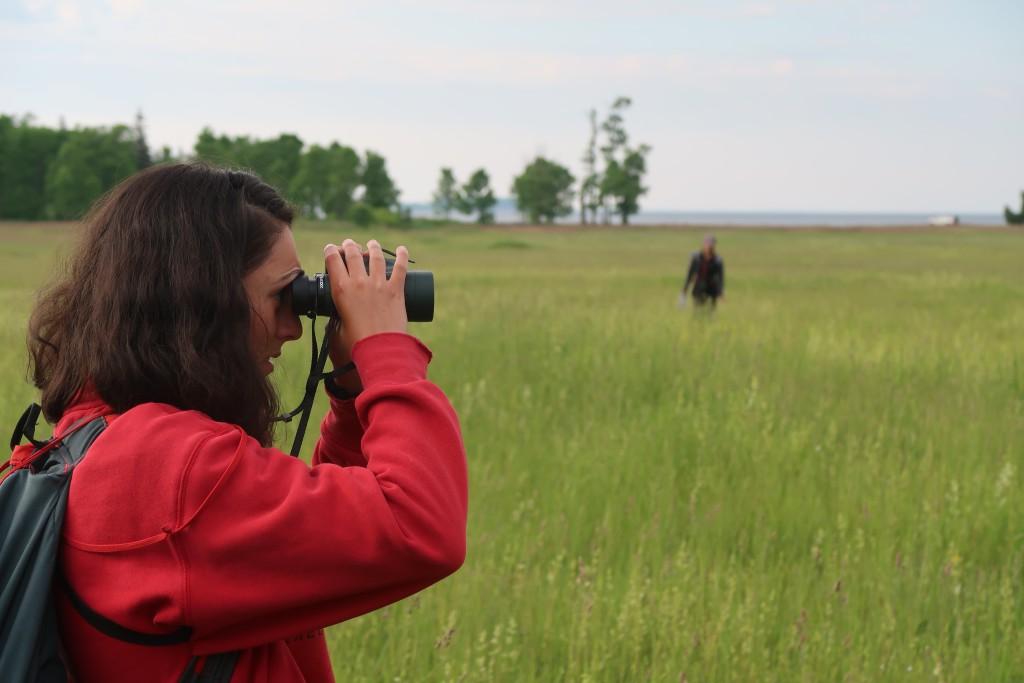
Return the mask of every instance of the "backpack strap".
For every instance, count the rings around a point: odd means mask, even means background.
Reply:
[[[189,641],[193,631],[189,626],[182,626],[174,631],[164,634],[144,633],[127,628],[93,610],[71,587],[64,573],[58,571],[58,577],[71,603],[82,618],[100,632],[112,638],[137,645],[155,647],[182,644]],[[191,657],[178,683],[229,683],[232,677],[241,651],[231,651],[214,655]]]
[[[201,657],[193,657],[179,680],[179,683],[229,683],[240,655],[239,650],[220,654]],[[202,659],[202,664],[197,673],[196,669]]]
[[[87,421],[83,420],[71,426],[68,431],[61,436],[59,441],[66,449],[67,463],[72,466],[77,465],[84,457],[88,449],[106,428],[108,424],[105,416],[99,416]]]
[[[97,630],[112,638],[137,645],[150,646],[165,646],[186,643],[190,638],[193,631],[190,627],[182,626],[174,631],[164,634],[153,634],[136,631],[125,627],[105,617],[92,609],[73,589],[62,571],[57,571],[58,578],[71,603],[82,618]]]

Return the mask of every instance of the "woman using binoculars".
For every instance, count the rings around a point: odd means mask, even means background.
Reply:
[[[290,283],[302,272],[291,232],[292,212],[276,191],[250,174],[193,163],[149,168],[118,185],[84,220],[84,235],[63,277],[41,295],[30,321],[29,342],[33,377],[57,437],[85,421],[105,415],[107,425],[73,473],[61,543],[55,598],[67,663],[77,681],[177,681],[231,655],[223,681],[334,681],[322,628],[405,598],[455,571],[464,560],[467,499],[465,454],[456,414],[441,390],[425,377],[431,352],[407,332],[402,289],[409,255],[401,246],[388,280],[381,246],[371,239],[366,253],[352,240],[324,248],[331,293],[342,322],[331,333],[330,354],[336,368],[352,361],[358,369],[334,381],[311,466],[272,447],[273,418],[281,411],[269,375],[284,343],[300,338],[302,327],[288,300]]]

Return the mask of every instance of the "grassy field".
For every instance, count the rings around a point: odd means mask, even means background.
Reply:
[[[437,280],[437,321],[412,328],[436,353],[430,376],[448,393],[462,420],[472,477],[469,549],[465,567],[448,580],[411,599],[328,631],[337,678],[344,681],[1024,681],[1024,232],[955,230],[884,232],[722,230],[717,234],[727,267],[728,299],[713,318],[674,308],[688,253],[699,244],[699,231],[646,229],[552,232],[457,228],[403,232],[301,224],[295,229],[304,262],[312,272],[325,241],[376,236],[387,246],[404,243]],[[8,385],[0,402],[0,425],[11,425],[34,393],[25,381],[24,326],[34,292],[71,244],[66,225],[0,225],[4,249],[0,267],[0,372]],[[294,343],[274,374],[288,407],[300,396],[309,349]]]

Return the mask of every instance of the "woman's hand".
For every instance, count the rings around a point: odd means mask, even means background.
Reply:
[[[341,318],[339,329],[331,340],[331,359],[337,368],[349,361],[352,348],[361,339],[383,332],[407,332],[407,319],[404,296],[404,288],[408,264],[408,250],[403,246],[398,247],[391,277],[387,280],[385,256],[377,240],[368,241],[368,262],[365,266],[361,246],[347,238],[340,247],[329,243],[324,249],[326,270],[329,276],[332,297]]]

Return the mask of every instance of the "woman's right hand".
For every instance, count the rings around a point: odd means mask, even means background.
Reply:
[[[379,242],[371,239],[368,243],[368,262],[364,267],[364,260],[360,245],[347,238],[340,247],[329,243],[324,249],[326,270],[329,276],[332,297],[340,316],[339,339],[331,341],[340,344],[345,355],[350,355],[353,346],[361,339],[384,332],[406,332],[408,323],[404,297],[404,288],[408,264],[408,252],[405,246],[398,246],[390,280],[386,276],[386,261]]]

